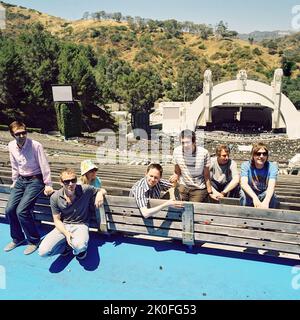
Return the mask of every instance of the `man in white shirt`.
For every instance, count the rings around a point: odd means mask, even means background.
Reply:
[[[173,154],[173,162],[175,165],[175,171],[169,180],[173,183],[179,183],[178,189],[180,193],[182,201],[203,202],[207,202],[209,197],[214,198],[214,197],[210,180],[210,174],[209,170],[210,164],[210,156],[207,150],[201,147],[196,145],[196,133],[187,129],[181,132],[180,137],[181,146],[175,147]]]

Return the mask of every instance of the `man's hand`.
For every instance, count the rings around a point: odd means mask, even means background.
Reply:
[[[16,182],[17,181],[13,182],[10,186],[10,187],[12,190],[15,186]]]
[[[46,196],[50,196],[54,191],[52,187],[50,186],[45,186],[44,193]]]
[[[173,174],[169,179],[170,182],[173,183],[177,183],[179,180],[179,176],[177,174]]]
[[[70,247],[74,247],[72,245],[72,237],[73,239],[72,233],[68,232],[66,236],[66,238],[67,242]]]
[[[255,208],[264,208],[262,207],[262,203],[258,198],[254,198],[256,199],[253,199],[253,203]]]
[[[174,199],[171,199],[167,201],[168,206],[171,206],[177,208],[183,208],[183,203],[180,201],[178,201]]]
[[[102,191],[101,190],[99,191],[98,192],[95,199],[95,204],[96,208],[98,208],[102,206],[104,202],[104,199]]]
[[[219,197],[216,193],[213,193],[209,194],[209,197],[214,200],[217,201],[219,201]]]
[[[267,209],[269,208],[269,201],[265,199],[261,202],[261,204],[260,208]]]

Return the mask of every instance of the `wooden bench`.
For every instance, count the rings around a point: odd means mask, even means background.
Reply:
[[[277,195],[280,202],[279,207],[279,209],[296,211],[300,213],[300,198],[296,197],[280,195],[281,196]],[[221,204],[239,206],[240,204],[240,202],[238,198],[229,198],[225,197],[219,200]]]
[[[270,209],[264,210],[247,207],[233,206],[221,204],[185,203],[183,209],[170,208],[161,211],[153,217],[146,219],[142,217],[133,198],[114,196],[107,196],[104,205],[91,221],[90,227],[106,233],[119,232],[128,235],[138,235],[156,237],[172,240],[179,240],[188,246],[201,245],[205,243],[221,245],[237,247],[277,251],[285,253],[300,254],[300,212]],[[33,214],[36,221],[53,222],[48,197],[39,197],[34,207]],[[7,187],[0,185],[0,217],[4,217],[5,207],[11,190]],[[163,200],[150,200],[151,206],[159,205]]]

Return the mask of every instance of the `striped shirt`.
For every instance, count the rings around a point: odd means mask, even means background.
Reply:
[[[187,187],[190,187],[202,190],[206,188],[206,185],[203,173],[205,167],[210,168],[210,157],[209,152],[205,149],[201,147],[197,146],[195,152],[191,153],[183,154],[182,146],[179,146],[174,149],[173,156],[173,163],[179,166],[181,170],[181,174],[179,183]]]
[[[135,183],[130,192],[129,196],[135,198],[138,208],[148,207],[149,203],[149,199],[159,199],[161,196],[161,191],[166,191],[173,186],[172,185],[171,183],[165,180],[161,180],[152,188],[150,188],[147,182],[147,178],[145,177]]]

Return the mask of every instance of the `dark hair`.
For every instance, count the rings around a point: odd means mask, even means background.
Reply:
[[[161,165],[156,163],[154,163],[150,164],[147,168],[147,172],[146,170],[147,174],[151,169],[155,169],[159,171],[160,173],[160,177],[162,177],[163,171],[163,169]]]
[[[180,140],[182,140],[184,138],[191,138],[192,142],[195,143],[196,141],[196,136],[195,132],[189,129],[184,129],[186,130],[181,131],[180,136]]]
[[[223,150],[229,155],[230,153],[230,149],[227,145],[221,144],[220,146],[219,144],[216,148],[216,154],[219,158],[221,154],[222,149]]]
[[[261,149],[265,149],[267,154],[267,160],[268,162],[269,152],[268,148],[263,142],[259,142],[255,144],[254,144],[252,148],[251,155],[251,164],[253,168],[255,165],[254,157],[259,150]]]
[[[13,137],[14,133],[15,128],[16,129],[20,129],[21,128],[25,130],[26,130],[26,126],[23,122],[19,121],[15,121],[13,122],[9,125],[9,129],[10,133]]]

